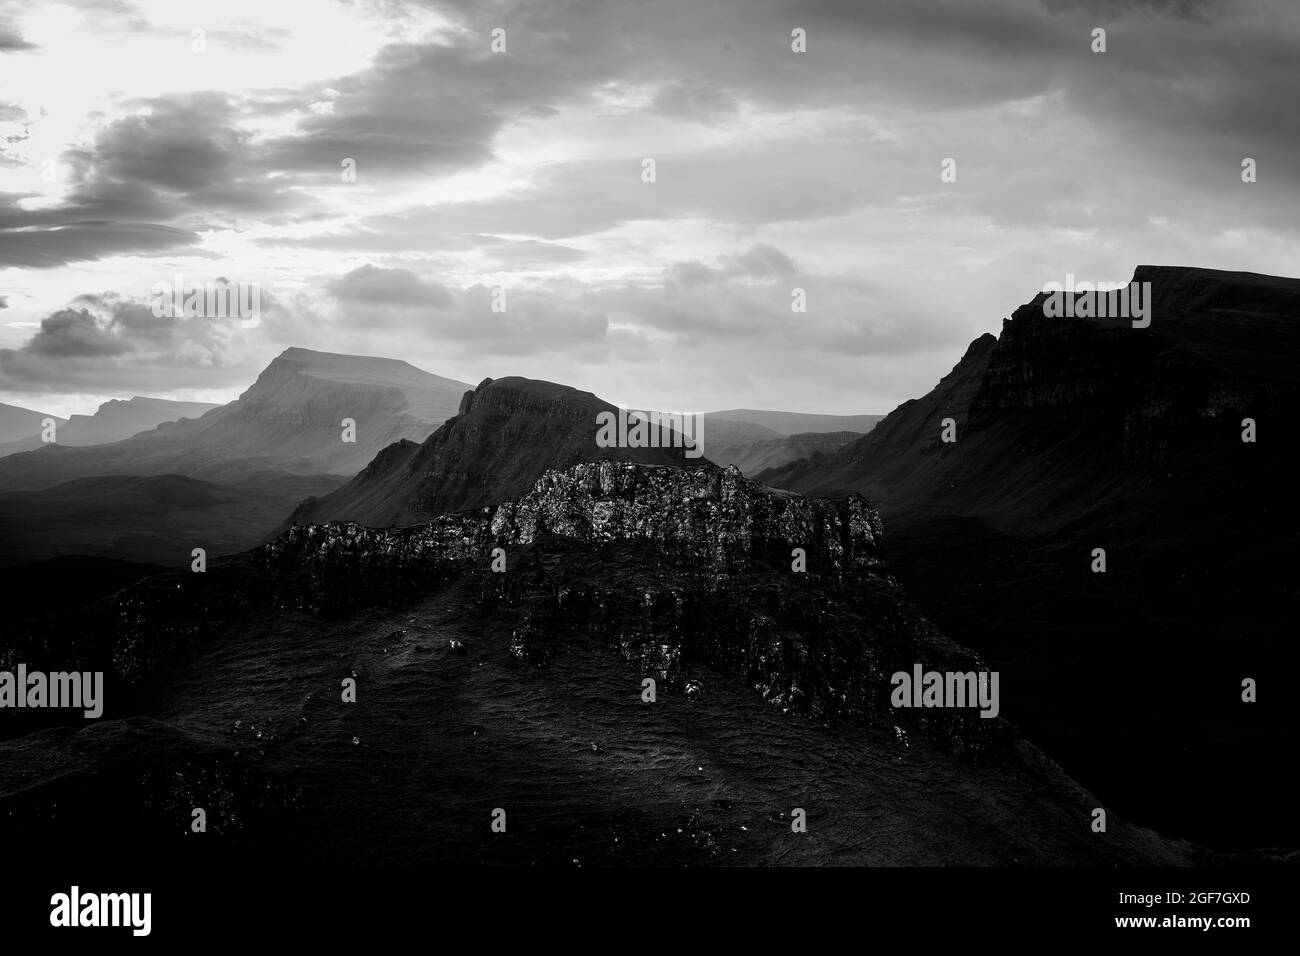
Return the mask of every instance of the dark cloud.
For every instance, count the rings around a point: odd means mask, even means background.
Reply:
[[[423,279],[406,269],[385,269],[367,265],[359,268],[329,283],[327,289],[339,301],[347,304],[445,307],[453,303],[454,297],[448,289],[436,283]]]
[[[0,13],[0,53],[28,51],[37,49],[36,45],[24,39],[8,15]]]
[[[56,358],[61,357],[102,357],[119,355],[130,350],[129,343],[102,327],[87,310],[66,309],[55,313],[41,321],[40,329],[22,350],[33,356]]]
[[[98,137],[91,152],[68,154],[77,161],[77,176],[90,188],[100,181],[141,184],[185,197],[210,186],[226,183],[242,174],[251,135],[237,128],[234,108],[227,96],[212,93],[157,98],[140,105],[149,112],[140,112],[112,122]]]
[[[249,369],[240,365],[249,340],[240,336],[237,322],[204,318],[154,316],[151,302],[129,299],[113,293],[79,294],[67,307],[42,318],[38,331],[20,348],[0,349],[0,389],[31,393],[133,390],[142,391],[202,387],[223,387],[246,382]],[[264,320],[281,307],[272,296],[262,294],[262,311]]]
[[[180,250],[195,245],[200,238],[190,231],[149,223],[99,221],[95,222],[77,222],[41,229],[0,228],[0,267],[50,268],[78,261],[93,260],[124,254],[145,254]],[[0,214],[0,222],[8,218]]]

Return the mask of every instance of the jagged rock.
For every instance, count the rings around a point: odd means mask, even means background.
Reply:
[[[873,720],[888,707],[889,674],[915,664],[975,666],[975,657],[942,637],[910,604],[882,565],[880,518],[859,494],[840,500],[811,500],[746,480],[737,469],[685,469],[605,460],[545,472],[528,493],[499,505],[439,517],[420,526],[373,530],[351,522],[293,527],[267,546],[197,575],[180,574],[150,579],[111,601],[112,627],[62,651],[95,657],[110,648],[115,675],[128,683],[138,682],[174,650],[197,643],[216,623],[259,606],[330,613],[364,605],[397,604],[456,579],[474,582],[479,606],[516,615],[509,653],[537,665],[561,649],[568,634],[586,633],[618,649],[635,668],[681,690],[684,667],[712,667],[734,672],[772,703],[831,719]],[[980,753],[997,736],[1002,725],[970,714],[922,715],[933,735],[959,750]],[[496,547],[508,553],[510,570],[502,575],[488,570]],[[790,554],[797,547],[805,551],[807,572],[793,573]]]

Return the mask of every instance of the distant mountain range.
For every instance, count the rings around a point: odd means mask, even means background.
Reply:
[[[221,554],[253,546],[302,500],[335,489],[393,441],[424,438],[453,413],[468,385],[424,372],[400,360],[340,355],[291,347],[276,358],[237,400],[196,417],[168,423],[120,441],[83,447],[54,444],[0,458],[0,565],[47,559],[63,554],[84,554],[164,564],[186,563],[193,546]]]
[[[707,419],[749,424],[762,427],[779,436],[790,436],[801,433],[868,432],[885,416],[881,415],[831,415],[747,409],[731,409],[707,413]]]
[[[733,409],[704,414],[707,456],[720,466],[734,464],[745,474],[751,476],[767,468],[776,467],[819,452],[828,452],[868,433],[883,416],[877,415],[826,415],[745,409]]]
[[[1241,703],[1241,680],[1258,674],[1294,673],[1295,644],[1283,636],[1295,611],[1294,569],[1300,554],[1293,508],[1292,425],[1300,411],[1300,280],[1191,268],[1141,266],[1132,281],[1151,283],[1151,327],[1134,329],[1128,320],[1047,317],[1042,294],[1015,311],[998,336],[982,335],[933,391],[894,410],[868,435],[832,453],[764,471],[758,479],[809,496],[864,492],[878,507],[889,534],[891,562],[913,598],[955,639],[999,661],[1018,690],[1006,712],[1072,772],[1108,793],[1133,795],[1119,805],[1141,819],[1161,819],[1195,839],[1219,840],[1229,831],[1245,842],[1276,833],[1288,792],[1276,756],[1297,733],[1296,710],[1285,708],[1286,690],[1254,706]],[[1248,766],[1253,784],[1243,789],[1224,768]],[[1095,548],[1105,549],[1106,572],[1093,573]],[[1246,418],[1256,423],[1257,441],[1243,442]],[[942,442],[944,419],[951,419],[957,441]],[[1188,740],[1206,742],[1189,757]]]
[[[185,418],[196,418],[220,406],[211,403],[183,402],[137,396],[127,400],[112,400],[102,403],[93,415],[73,415],[65,421],[56,419],[55,442],[65,446],[89,446],[119,441],[163,424]],[[38,427],[22,440],[0,443],[0,457],[22,451],[37,450],[44,444]]]
[[[300,475],[325,474],[349,476],[367,464],[381,448],[402,438],[423,438],[454,413],[467,384],[433,375],[400,360],[340,355],[290,347],[278,356],[237,400],[192,420],[182,420],[112,444],[80,448],[53,446],[0,459],[0,489],[37,491],[74,478],[98,476],[178,474],[210,481],[231,481],[253,472],[278,470]],[[344,419],[355,421],[355,441],[345,441]]]
[[[66,424],[67,420],[60,417],[18,406],[0,403],[0,449],[6,444],[27,439],[34,435],[39,435],[43,427],[43,419],[53,418],[58,426]]]
[[[40,413],[10,407],[5,419],[25,435],[0,462],[0,566],[76,554],[166,565],[187,559],[194,546],[219,554],[242,550],[293,521],[351,519],[382,527],[497,501],[526,489],[545,469],[601,458],[657,463],[688,463],[680,449],[598,449],[595,415],[617,407],[575,387],[514,377],[486,381],[477,388],[422,371],[403,361],[290,348],[274,359],[238,400],[221,407],[143,399],[105,403],[94,416],[77,416],[57,426],[58,444],[44,445],[31,435]],[[779,429],[868,425],[877,416],[825,416],[773,411],[735,410],[706,416],[705,445],[746,471],[787,462],[811,451],[832,449],[850,436],[788,435]],[[344,419],[353,421],[354,441],[345,441]]]

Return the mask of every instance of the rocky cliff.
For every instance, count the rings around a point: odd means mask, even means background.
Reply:
[[[419,525],[381,531],[350,522],[292,527],[266,546],[197,574],[180,572],[156,577],[124,590],[58,647],[48,621],[31,622],[26,637],[0,654],[0,663],[50,658],[50,668],[107,666],[127,688],[143,680],[176,650],[197,645],[218,623],[259,607],[335,613],[362,606],[393,605],[462,577],[474,582],[478,602],[516,617],[513,654],[541,660],[574,631],[598,636],[650,674],[681,688],[695,666],[712,666],[736,672],[771,701],[826,716],[911,722],[888,711],[889,675],[913,666],[975,668],[976,657],[947,641],[909,603],[882,565],[880,518],[860,495],[837,501],[813,500],[757,485],[734,469],[690,469],[601,461],[545,472],[528,493],[499,505],[447,515]],[[1003,727],[975,712],[913,715],[956,749],[980,752]]]
[[[866,493],[879,509],[890,534],[892,567],[921,607],[949,636],[999,661],[1021,688],[1007,715],[1087,783],[1130,797],[1132,811],[1159,825],[1206,840],[1248,845],[1262,834],[1300,834],[1283,798],[1284,776],[1273,756],[1297,730],[1293,715],[1268,703],[1243,707],[1238,688],[1245,676],[1291,672],[1300,662],[1280,623],[1294,616],[1295,586],[1289,571],[1300,557],[1293,507],[1290,426],[1300,412],[1300,280],[1191,268],[1140,266],[1131,281],[1150,284],[1151,325],[1135,329],[1129,319],[1049,317],[1041,293],[1013,312],[996,336],[982,335],[931,393],[900,406],[863,439],[832,454],[761,473],[758,479],[811,495]],[[1257,768],[1272,781],[1247,795],[1208,768],[1239,762]],[[1184,756],[1189,727],[1205,742],[1198,762]],[[1203,815],[1185,794],[1206,794],[1222,811]],[[956,442],[942,442],[943,419],[952,419]],[[1108,566],[1099,572],[1094,549],[1104,549]],[[1247,418],[1254,423],[1254,441],[1243,441]],[[1107,700],[1095,711],[1081,702]]]

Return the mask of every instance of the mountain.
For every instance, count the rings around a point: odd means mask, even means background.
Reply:
[[[598,414],[618,414],[619,409],[592,394],[563,385],[518,377],[487,379],[465,394],[456,414],[420,444],[405,440],[383,449],[365,469],[331,495],[302,502],[284,526],[348,519],[373,527],[409,524],[443,513],[492,504],[527,490],[548,468],[562,468],[580,461],[605,459],[686,466],[712,467],[706,458],[687,459],[683,448],[604,448],[597,446]],[[704,438],[706,452],[710,436],[706,420]]]
[[[57,426],[55,438],[59,444],[70,446],[96,445],[122,440],[140,432],[150,430],[161,424],[184,418],[196,418],[219,406],[211,403],[183,402],[137,396],[127,400],[112,400],[102,403],[93,415],[73,415],[65,422]],[[37,449],[42,446],[41,436],[37,427],[22,440],[0,444],[0,456]]]
[[[17,406],[0,403],[0,443],[7,443],[24,439],[41,432],[43,428],[43,419],[53,418],[59,428],[66,424],[66,420],[59,417]]]
[[[718,465],[734,464],[748,476],[767,468],[777,467],[816,453],[830,451],[869,431],[882,416],[869,415],[843,416],[738,409],[704,414],[705,453]]]
[[[720,447],[717,442],[706,444],[709,451],[719,465],[735,464],[745,475],[753,476],[767,469],[774,468],[814,455],[829,454],[861,438],[862,434],[858,432],[843,431],[839,432],[812,432],[762,439],[738,446],[724,445]]]
[[[987,655],[1022,689],[1005,712],[1077,776],[1136,818],[1208,843],[1244,845],[1266,833],[1300,839],[1300,830],[1288,805],[1284,753],[1300,727],[1283,688],[1253,704],[1242,702],[1242,680],[1294,672],[1298,653],[1282,636],[1296,604],[1292,570],[1300,554],[1293,512],[1291,436],[1300,404],[1300,280],[1196,268],[1140,266],[1132,281],[1151,283],[1151,325],[1136,329],[1129,320],[1047,317],[1044,294],[1016,310],[997,336],[981,336],[929,395],[902,404],[864,438],[833,453],[762,472],[760,480],[805,494],[865,493],[879,509],[891,537],[891,563],[920,606],[954,639]],[[956,442],[942,442],[943,419],[953,419]],[[1243,441],[1245,418],[1256,422],[1257,441]],[[1105,550],[1106,570],[1095,572],[1097,547]],[[1237,774],[1249,772],[1253,785],[1242,789]]]
[[[49,709],[0,714],[0,808],[13,852],[130,853],[133,860],[203,859],[206,865],[488,864],[581,866],[606,864],[1161,865],[1273,860],[1279,853],[1224,856],[1110,815],[1104,835],[1091,831],[1092,809],[1102,804],[1000,718],[983,719],[973,710],[901,712],[889,706],[892,669],[978,669],[982,660],[950,641],[917,612],[883,562],[881,521],[859,496],[820,502],[762,487],[731,470],[658,467],[606,460],[543,473],[519,498],[400,529],[376,530],[349,523],[295,527],[262,548],[213,564],[206,574],[176,572],[149,578],[85,608],[36,616],[0,636],[0,661],[24,660],[32,669],[106,671],[104,716],[67,726]],[[185,826],[195,805],[207,807],[207,833],[196,842]],[[507,812],[507,836],[490,832],[493,807]],[[807,571],[790,568],[795,546],[806,550]],[[356,702],[341,703],[340,685],[355,680]],[[806,812],[808,833],[792,832],[795,811]],[[491,569],[496,548],[506,555],[502,570]]]
[[[264,539],[303,498],[319,497],[337,488],[392,442],[427,436],[453,413],[466,386],[395,360],[341,355],[290,348],[275,359],[237,400],[193,418],[170,422],[118,442],[84,447],[51,445],[0,459],[0,566],[76,554],[172,566],[188,564],[193,547],[203,547],[210,556],[244,550]],[[355,442],[344,441],[343,419],[355,421]]]
[[[761,426],[783,436],[813,432],[822,433],[848,431],[867,433],[882,419],[882,415],[833,415],[747,409],[731,409],[707,413],[708,420],[719,419]]]
[[[119,442],[82,448],[50,446],[0,459],[0,490],[36,490],[84,476],[177,474],[215,482],[237,481],[244,475],[270,469],[301,475],[323,474],[350,475],[364,467],[380,449],[403,438],[424,438],[454,412],[466,384],[432,375],[400,360],[332,354],[291,347],[279,355],[237,400],[194,419],[170,423]],[[355,442],[344,441],[343,419],[355,420]]]

